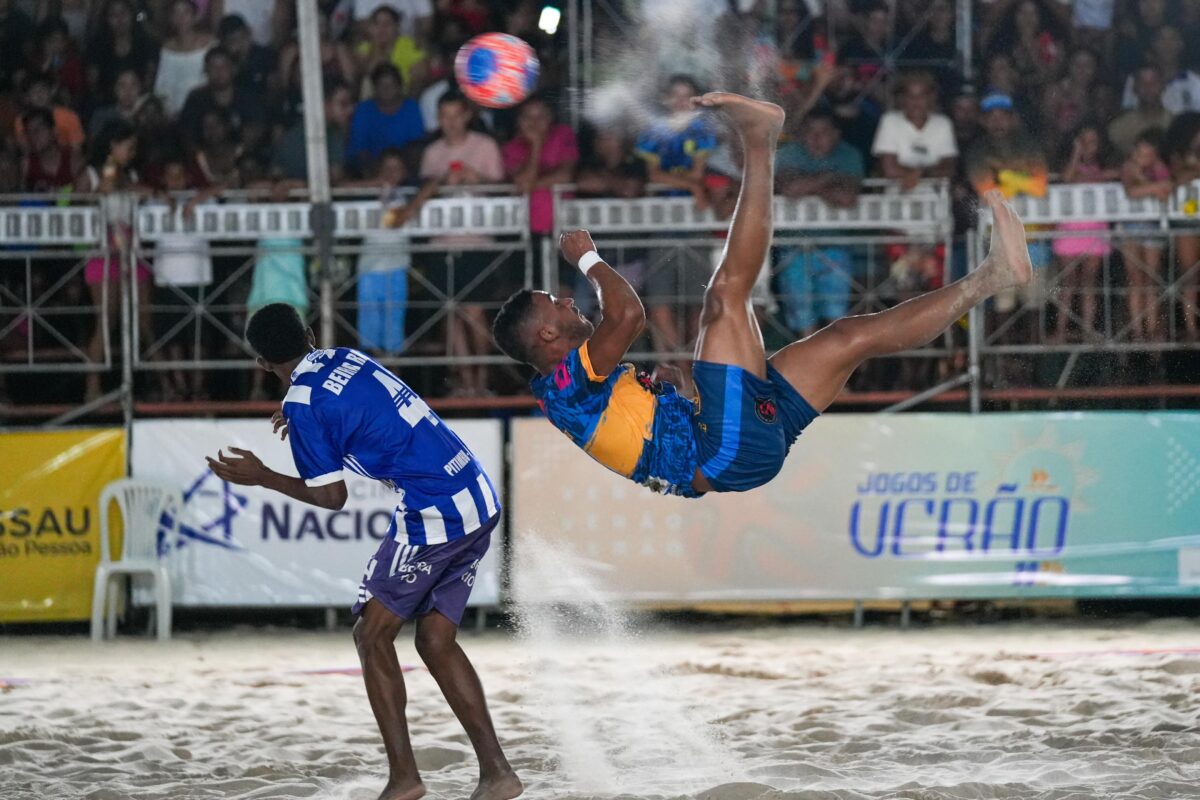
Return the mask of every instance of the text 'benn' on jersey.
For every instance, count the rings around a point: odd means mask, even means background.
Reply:
[[[471,534],[500,512],[498,491],[468,448],[410,387],[390,371],[361,352],[348,348],[314,350],[296,367],[283,407],[296,469],[310,487],[342,481],[343,469],[386,483],[398,493],[398,504],[393,521],[396,541],[416,545],[438,544]]]

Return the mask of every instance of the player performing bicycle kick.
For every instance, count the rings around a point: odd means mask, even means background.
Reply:
[[[996,190],[985,197],[994,217],[990,252],[980,267],[959,281],[877,313],[843,318],[767,357],[761,332],[751,306],[751,291],[771,244],[775,146],[785,117],[780,106],[717,91],[692,100],[697,109],[723,112],[741,139],[745,156],[742,182],[723,257],[706,290],[693,366],[696,400],[678,395],[668,383],[659,387],[640,381],[633,365],[621,361],[643,331],[646,315],[634,288],[599,256],[587,231],[565,232],[560,241],[563,256],[585,273],[598,293],[602,320],[595,326],[567,300],[542,291],[522,290],[509,297],[492,326],[496,343],[503,352],[537,370],[530,387],[550,422],[603,466],[655,491],[692,498],[711,492],[748,491],[775,478],[798,435],[835,400],[853,371],[866,359],[925,346],[975,305],[1003,290],[1028,283],[1033,275],[1021,219]]]

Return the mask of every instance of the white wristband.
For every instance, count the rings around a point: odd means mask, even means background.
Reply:
[[[590,269],[604,260],[594,249],[586,252],[579,260],[577,265],[583,274],[587,275]]]

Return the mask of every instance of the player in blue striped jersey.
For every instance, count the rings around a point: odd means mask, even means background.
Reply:
[[[384,740],[391,774],[379,800],[417,800],[425,791],[416,768],[404,714],[406,692],[393,641],[405,622],[415,620],[417,649],[470,738],[480,761],[480,781],[472,800],[506,800],[522,793],[521,783],[509,765],[496,738],[479,679],[455,638],[479,562],[488,549],[491,532],[501,520],[498,491],[469,449],[409,386],[373,359],[351,348],[315,349],[313,335],[290,305],[272,303],[253,314],[245,334],[261,365],[289,387],[281,410],[274,417],[276,431],[289,441],[299,478],[269,470],[252,452],[237,449],[207,460],[215,475],[231,483],[262,486],[327,509],[341,509],[348,498],[343,469],[380,481],[395,490],[397,504],[388,533],[368,565],[353,612],[359,616],[353,631],[369,699]]]

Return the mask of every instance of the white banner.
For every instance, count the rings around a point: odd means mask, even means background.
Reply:
[[[152,420],[133,423],[132,476],[175,483],[184,494],[186,509],[176,541],[163,543],[172,571],[175,605],[189,606],[351,606],[364,570],[386,532],[395,506],[395,493],[380,483],[345,472],[349,495],[345,509],[333,512],[305,504],[260,487],[243,487],[224,483],[209,470],[203,456],[234,446],[255,452],[270,469],[296,476],[289,446],[273,435],[270,420]],[[502,424],[493,420],[453,420],[450,426],[473,452],[498,488],[503,486]],[[479,569],[470,601],[472,606],[498,605],[500,597],[500,561],[505,534],[502,525],[493,533],[491,546]]]

